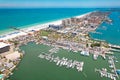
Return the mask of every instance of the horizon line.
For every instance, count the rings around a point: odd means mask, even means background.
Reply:
[[[0,7],[0,9],[34,9],[47,8],[120,8],[120,6],[118,7]]]

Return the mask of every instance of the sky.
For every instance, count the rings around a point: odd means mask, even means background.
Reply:
[[[120,0],[0,0],[0,8],[42,8],[40,7],[45,8],[51,8],[49,7],[55,8],[60,7],[64,8],[65,7],[70,8],[68,7],[72,8],[76,7],[74,8],[81,8],[85,7],[83,8],[94,7],[92,8],[96,7],[94,8],[98,7],[97,8],[101,7],[105,8],[103,7],[112,7],[110,8],[114,7],[112,8],[116,7],[120,7]]]

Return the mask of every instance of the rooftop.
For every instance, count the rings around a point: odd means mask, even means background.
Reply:
[[[20,58],[20,53],[16,51],[16,52],[9,54],[5,56],[8,60],[14,60],[18,58]]]
[[[0,42],[0,48],[2,48],[10,45],[11,44],[3,43],[5,42]]]

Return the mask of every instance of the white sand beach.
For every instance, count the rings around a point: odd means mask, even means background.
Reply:
[[[35,31],[37,31],[41,29],[48,28],[50,24],[59,25],[61,24],[63,19],[60,20],[54,21],[43,24],[40,24],[32,26],[28,28],[19,29],[21,30],[19,31],[15,31],[7,33],[3,35],[0,35],[0,40],[6,40],[10,39],[23,35],[28,35],[26,34],[34,30]],[[76,16],[73,17],[80,18],[81,18],[91,13],[91,12],[87,13],[82,15]],[[70,18],[66,18],[64,19],[68,19]]]

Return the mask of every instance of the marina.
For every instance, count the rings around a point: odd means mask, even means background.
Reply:
[[[91,32],[95,32],[91,34],[96,34],[98,33],[95,33],[100,31],[95,31],[102,23],[111,24],[112,20],[107,16],[110,15],[110,12],[106,12],[94,11],[93,12],[87,13],[83,15],[69,18],[53,22],[51,22],[33,27],[21,30],[22,29],[15,28],[11,28],[16,30],[19,32],[14,32],[10,33],[3,37],[0,37],[0,41],[4,43],[9,43],[14,45],[16,51],[23,50],[21,51],[25,53],[24,57],[29,54],[31,55],[28,55],[33,57],[28,60],[32,63],[31,67],[36,65],[35,64],[37,63],[33,63],[34,61],[39,63],[40,64],[40,68],[43,64],[43,60],[44,61],[48,64],[44,64],[44,65],[49,65],[53,66],[54,64],[56,68],[61,68],[58,71],[62,69],[71,71],[74,70],[80,73],[83,80],[87,80],[83,78],[91,79],[87,77],[90,76],[91,73],[88,74],[88,72],[91,72],[95,75],[97,76],[93,78],[99,77],[93,71],[98,71],[101,75],[98,80],[109,78],[114,80],[119,79],[119,76],[117,71],[119,63],[119,59],[118,61],[117,58],[118,57],[108,56],[113,54],[112,50],[117,52],[119,52],[115,50],[119,50],[120,46],[118,45],[112,45],[105,41],[101,41],[97,40],[91,38],[89,33]],[[87,73],[86,70],[85,72],[86,66],[89,66],[88,71]],[[48,68],[45,68],[45,66],[44,66],[45,70],[44,71],[48,73]],[[28,45],[29,49],[22,49],[22,47],[26,47],[27,48]],[[8,56],[8,58],[5,54],[6,58],[10,59],[13,57]],[[42,64],[35,60],[38,60],[38,57],[40,62],[42,62]],[[35,78],[38,79],[35,77],[33,77],[29,79],[28,80]],[[20,58],[20,54],[19,56],[14,59],[19,58]],[[116,59],[116,63],[114,63],[114,59]],[[14,65],[12,63],[8,62],[7,63]],[[1,47],[2,52],[1,53],[5,52],[3,51]],[[103,64],[109,64],[108,66]],[[111,73],[108,73],[110,69]],[[10,78],[13,76],[7,76]],[[32,48],[33,51],[29,50]],[[35,54],[30,54],[33,52]],[[28,50],[29,53],[27,53],[27,50]],[[35,47],[35,51],[33,50]],[[29,45],[31,45],[33,46],[29,46]],[[34,69],[34,68],[32,68],[30,69]],[[102,70],[99,69],[103,68],[102,69]],[[3,70],[2,73],[4,73]],[[59,76],[55,77],[58,78],[58,77]],[[38,48],[36,47],[39,46]],[[29,60],[31,59],[32,61]]]
[[[56,53],[53,53],[54,57],[60,56],[59,57],[61,60],[64,57],[70,59],[68,60],[72,60],[83,61],[84,63],[83,70],[82,72],[78,72],[75,68],[66,68],[66,66],[61,66],[60,68],[60,62],[59,65],[55,65],[57,64],[51,61],[50,63],[50,60],[46,60],[38,57],[40,54],[41,51],[41,54],[49,54],[49,50],[53,49],[53,47],[48,46],[40,44],[36,45],[35,43],[30,43],[27,45],[25,45],[20,48],[26,52],[24,57],[20,64],[17,68],[19,69],[17,70],[15,70],[13,75],[9,77],[10,80],[13,79],[28,79],[30,80],[42,78],[43,79],[49,80],[49,78],[54,79],[59,79],[57,80],[66,79],[73,80],[74,78],[79,79],[79,78],[83,80],[89,79],[102,80],[100,79],[104,80],[108,80],[108,78],[102,77],[94,71],[95,68],[99,69],[103,68],[110,69],[112,68],[109,68],[109,65],[108,60],[105,60],[100,57],[98,57],[97,62],[95,59],[94,61],[91,54],[89,57],[83,56],[79,53],[73,52],[67,52],[69,51],[62,49],[58,49],[60,50]],[[119,62],[117,66],[116,65],[117,69],[119,66]],[[23,74],[27,74],[31,76],[27,76]],[[32,75],[36,76],[33,79]],[[55,76],[54,75],[57,73],[57,75]],[[37,76],[39,73],[39,77]],[[90,77],[92,76],[94,75],[94,77]],[[120,80],[118,79],[116,78],[116,80]],[[55,77],[52,77],[50,76],[54,76]],[[32,50],[29,49],[32,48]],[[48,75],[45,74],[50,74]],[[120,61],[119,59],[118,61]],[[108,65],[106,65],[107,63]],[[48,67],[49,65],[49,69]],[[59,76],[60,75],[62,76]]]
[[[114,61],[115,63],[114,59],[115,61],[114,57],[115,58],[114,56],[108,56],[108,61],[110,69],[111,67],[111,72],[107,72],[107,69],[106,68],[102,68],[102,70],[98,69],[95,68],[95,72],[98,71],[100,73],[101,77],[106,77],[111,79],[112,80],[116,80],[116,78],[119,79],[119,75],[118,75],[116,67]]]
[[[84,62],[80,62],[75,60],[68,60],[70,59],[63,57],[61,60],[58,56],[56,57],[52,56],[54,55],[48,54],[41,54],[37,57],[41,57],[40,58],[48,60],[48,61],[56,63],[57,66],[66,66],[66,68],[76,68],[78,72],[79,71],[82,71],[83,69]]]
[[[106,77],[111,79],[112,80],[116,80],[116,75],[108,72],[106,71],[108,70],[103,68],[102,70],[96,69],[95,68],[95,72],[98,71],[100,73],[101,77]]]

